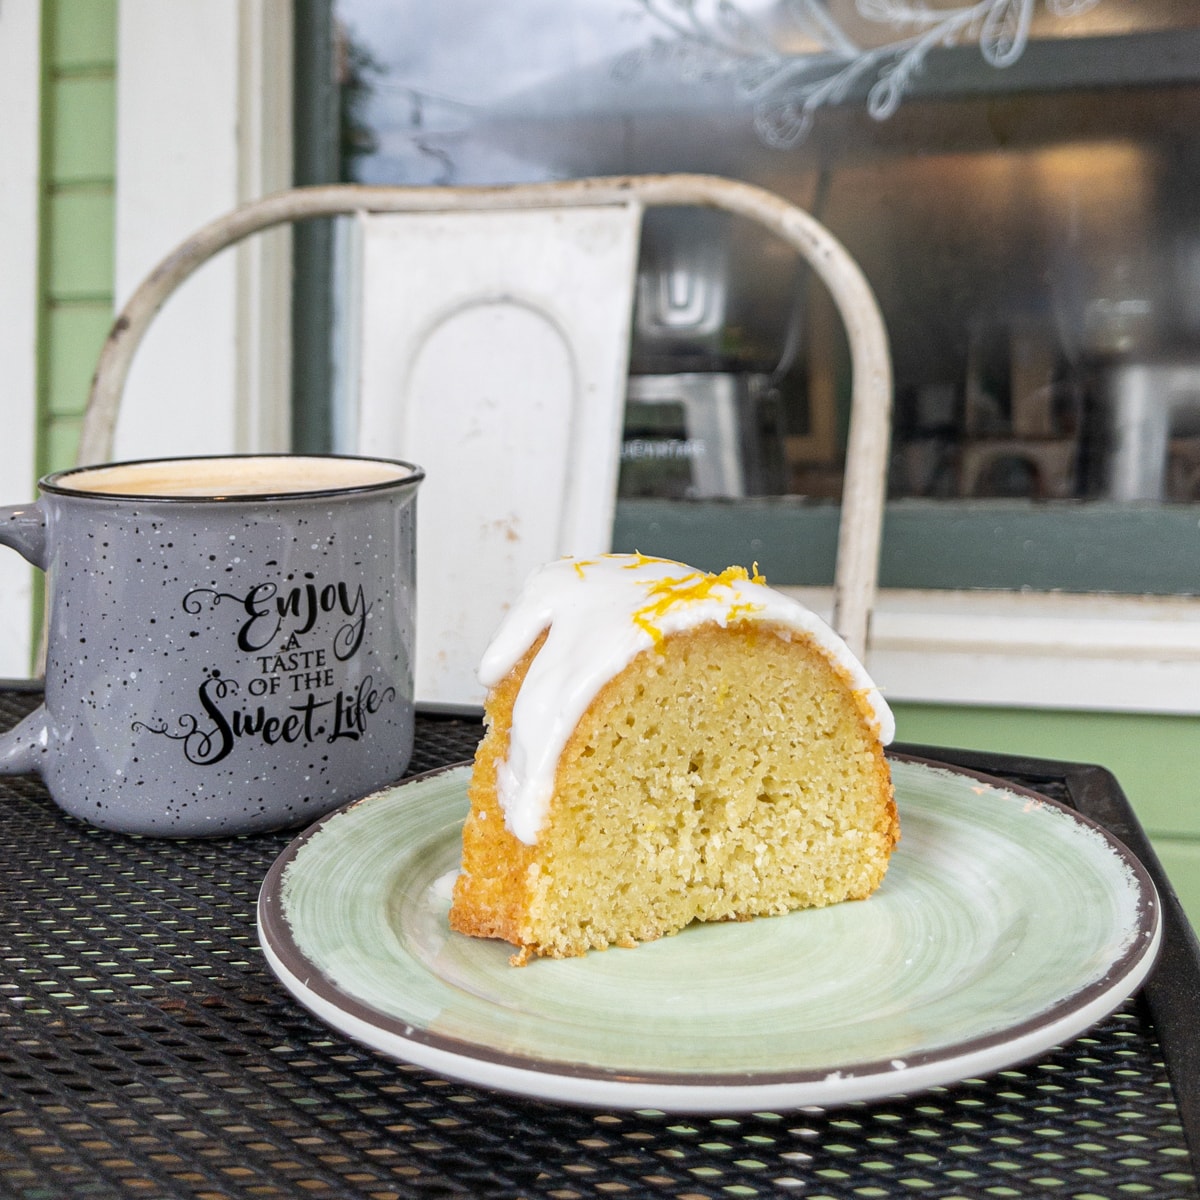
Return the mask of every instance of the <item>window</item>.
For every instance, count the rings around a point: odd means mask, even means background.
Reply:
[[[708,171],[760,182],[814,212],[848,245],[876,289],[892,337],[896,376],[896,422],[884,585],[1022,587],[1170,593],[1195,590],[1194,517],[1175,511],[1200,493],[1200,234],[1193,196],[1200,169],[1200,15],[1183,1],[1086,0],[968,5],[851,2],[682,4],[650,0],[564,5],[527,0],[516,9],[463,0],[432,6],[337,0],[334,33],[340,80],[340,174],[364,182],[467,183],[645,171]],[[618,540],[697,521],[695,502],[719,498],[703,515],[736,545],[751,510],[759,523],[812,526],[811,536],[770,539],[772,546],[826,545],[839,483],[847,366],[839,327],[822,294],[788,255],[720,215],[650,213],[642,251]],[[736,469],[696,432],[697,414],[720,402],[738,413]],[[825,581],[828,555],[779,555],[773,574],[801,584]],[[690,507],[660,502],[684,494]]]
[[[986,589],[961,601],[976,622],[960,652],[1011,659],[1015,636],[1031,661],[1046,662],[1064,629],[1093,629],[1096,663],[1125,666],[1053,702],[1086,707],[1155,706],[1149,677],[1135,689],[1121,671],[1150,654],[1183,670],[1165,710],[1195,712],[1191,602],[1167,599],[1200,591],[1200,209],[1193,203],[1200,163],[1200,12],[1184,0],[1022,0],[912,5],[896,0],[592,0],[570,5],[534,0],[501,9],[485,0],[450,0],[437,6],[337,0],[327,37],[339,75],[337,168],[341,178],[366,182],[473,183],[634,172],[699,171],[739,177],[780,192],[815,214],[849,247],[875,288],[891,335],[895,370],[895,431],[881,577],[885,593],[877,634],[902,627],[915,656],[904,671],[921,673],[933,627],[912,633],[907,594]],[[664,551],[708,566],[757,559],[774,583],[827,585],[832,572],[848,380],[844,337],[820,286],[782,248],[718,215],[653,212],[644,224],[616,546]],[[736,415],[736,434],[717,445],[702,417],[716,405]],[[1117,608],[1096,609],[1096,592],[1164,597]],[[1140,640],[1144,621],[1175,632],[1150,652]],[[961,698],[952,687],[902,686],[912,698]],[[1007,591],[1034,624],[1014,635]],[[944,626],[951,595],[923,604]]]

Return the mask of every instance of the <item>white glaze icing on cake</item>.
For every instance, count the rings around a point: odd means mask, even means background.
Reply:
[[[841,638],[814,612],[737,567],[715,576],[666,559],[614,554],[588,559],[565,558],[546,565],[532,575],[483,656],[479,672],[480,683],[491,689],[506,677],[545,630],[548,638],[529,668],[515,702],[507,760],[498,769],[497,792],[509,831],[524,843],[533,845],[548,811],[558,760],[574,728],[602,687],[640,654],[669,635],[710,623],[724,626],[744,621],[762,622],[809,637],[844,674],[874,719],[881,743],[888,744],[895,735],[893,714],[866,671]]]

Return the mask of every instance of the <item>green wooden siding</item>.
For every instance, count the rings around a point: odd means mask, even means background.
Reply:
[[[1121,713],[1049,711],[902,703],[895,704],[899,740],[1098,764],[1112,770],[1136,810],[1194,926],[1200,930],[1200,718]]]
[[[91,376],[113,314],[113,252],[115,164],[116,0],[43,0],[42,155],[42,200],[41,204],[37,470],[39,474],[69,465],[73,460]]]

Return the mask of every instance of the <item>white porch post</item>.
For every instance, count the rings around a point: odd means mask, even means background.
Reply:
[[[5,434],[0,441],[0,503],[13,504],[34,499],[35,467],[38,265],[40,42],[39,3],[7,3],[0,5],[0,144],[3,148],[3,169],[0,173],[0,355],[5,374],[0,392],[0,420]],[[32,570],[14,551],[2,550],[0,562],[0,676],[20,678],[29,675],[32,650]]]
[[[115,289],[118,309],[150,268],[196,227],[245,201],[288,186],[291,172],[291,6],[281,0],[120,0],[118,15],[117,167]],[[211,262],[166,305],[133,366],[117,431],[115,457],[286,450],[289,437],[289,237],[282,232],[255,240]]]

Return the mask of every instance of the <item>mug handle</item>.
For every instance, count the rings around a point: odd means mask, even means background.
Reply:
[[[49,719],[44,705],[40,705],[15,727],[0,736],[0,775],[26,774],[36,772],[49,747]],[[46,563],[46,521],[37,503],[0,508],[0,544],[12,547],[36,567],[44,570]]]

